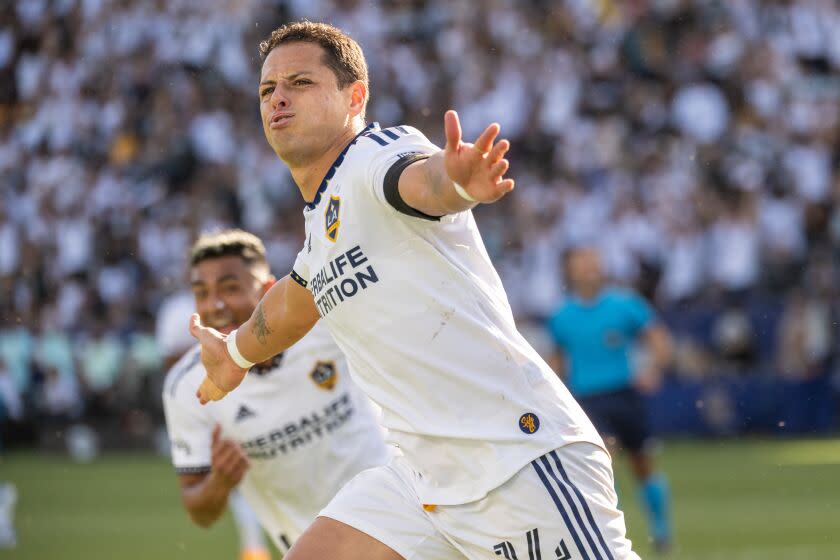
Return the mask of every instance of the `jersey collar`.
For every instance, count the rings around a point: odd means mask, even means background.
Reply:
[[[572,293],[569,297],[569,301],[581,307],[588,308],[593,308],[598,306],[602,302],[606,295],[606,291],[603,287],[593,298],[589,299],[585,299],[576,294]]]
[[[353,139],[341,152],[332,165],[321,182],[313,200],[305,205],[305,210],[311,210],[316,208],[320,201],[323,193],[326,189],[330,180],[335,174],[342,163],[350,147],[354,145],[360,137],[364,135],[379,129],[379,125],[376,121],[369,124],[359,133]]]

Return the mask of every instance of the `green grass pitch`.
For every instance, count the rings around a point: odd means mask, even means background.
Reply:
[[[676,548],[669,558],[684,560],[803,560],[840,558],[840,440],[745,441],[735,440],[719,442],[668,442],[659,457],[671,480],[677,537]],[[41,560],[236,560],[237,554],[236,534],[228,516],[210,531],[193,527],[179,504],[175,475],[165,459],[143,454],[109,454],[88,465],[75,464],[63,458],[16,452],[0,458],[0,480],[12,480],[20,491],[16,518],[19,546],[13,551],[0,550],[0,559]],[[642,558],[652,557],[646,538],[645,524],[625,465],[619,456],[616,467],[619,491],[631,538]]]

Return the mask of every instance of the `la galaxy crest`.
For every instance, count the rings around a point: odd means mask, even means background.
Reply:
[[[331,242],[336,242],[338,236],[340,224],[340,206],[341,204],[340,197],[331,195],[325,211],[325,230],[326,236]]]
[[[335,386],[337,382],[337,375],[335,363],[331,361],[318,361],[310,374],[310,377],[315,384],[320,388],[326,390],[332,390]]]

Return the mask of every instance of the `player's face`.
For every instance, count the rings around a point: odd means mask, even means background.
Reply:
[[[278,156],[291,165],[303,165],[320,157],[346,130],[354,116],[359,113],[357,106],[358,82],[340,91],[335,73],[323,63],[324,50],[317,44],[297,42],[278,46],[269,53],[263,64],[259,89],[261,118],[266,139]]]
[[[603,278],[600,257],[596,251],[591,249],[581,249],[576,251],[571,255],[568,263],[569,271],[569,279],[573,290],[586,292],[596,290],[600,287]]]
[[[270,282],[267,278],[260,279],[254,268],[248,266],[239,256],[225,256],[201,261],[191,269],[190,279],[197,310],[204,324],[227,334],[248,320]]]

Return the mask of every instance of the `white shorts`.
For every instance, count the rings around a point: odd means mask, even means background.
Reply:
[[[594,444],[574,443],[559,448],[529,463],[512,478],[479,501],[460,505],[442,506],[422,505],[413,489],[417,475],[402,456],[387,465],[364,471],[347,483],[320,514],[354,527],[387,545],[408,560],[498,559],[521,560],[639,560],[625,534],[624,516],[618,508],[610,457],[604,450]]]

